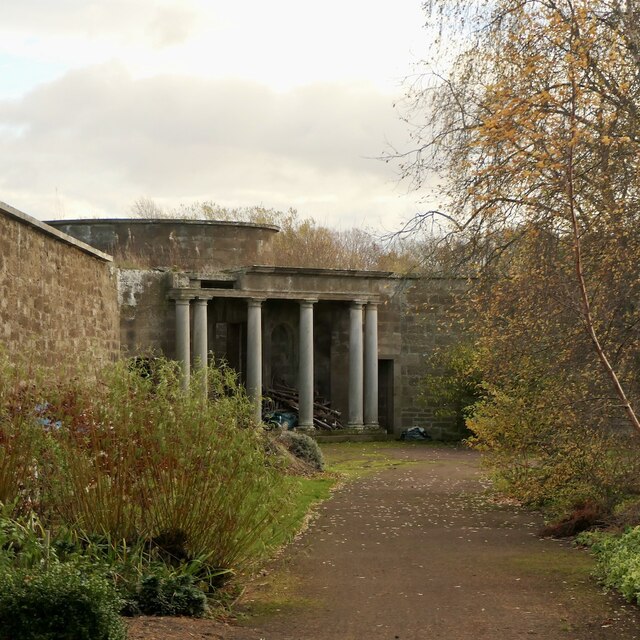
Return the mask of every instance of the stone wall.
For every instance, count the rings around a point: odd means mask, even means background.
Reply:
[[[110,257],[0,202],[0,346],[11,356],[23,355],[38,365],[60,365],[92,360],[98,364],[118,357],[120,347],[119,318],[115,272]]]
[[[433,438],[440,440],[454,440],[464,436],[458,430],[455,419],[438,416],[435,407],[429,405],[422,396],[425,389],[424,377],[430,373],[436,373],[430,367],[429,359],[437,349],[454,343],[463,337],[451,328],[451,312],[455,307],[456,299],[465,293],[467,283],[463,280],[430,278],[422,278],[406,281],[404,290],[398,296],[402,311],[400,317],[399,330],[402,345],[399,361],[399,375],[401,381],[396,400],[400,407],[399,423],[401,430],[415,426],[424,427]]]
[[[164,355],[175,358],[175,303],[167,299],[167,291],[171,283],[171,273],[161,269],[128,269],[120,268],[118,272],[118,299],[120,306],[120,337],[123,356],[152,355]]]

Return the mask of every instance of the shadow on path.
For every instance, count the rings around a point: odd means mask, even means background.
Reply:
[[[524,510],[495,505],[486,498],[477,455],[465,449],[410,445],[384,447],[384,454],[402,463],[412,461],[345,484],[324,506],[310,527],[248,592],[245,605],[249,617],[244,627],[264,640],[420,640],[428,638],[454,640],[509,640],[533,638],[580,640],[594,639],[629,640],[640,637],[636,608],[602,592],[589,576],[593,564],[589,555],[562,542],[540,539],[534,534],[542,524],[538,517]]]

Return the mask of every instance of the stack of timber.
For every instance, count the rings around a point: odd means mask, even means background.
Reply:
[[[314,416],[313,421],[315,428],[323,430],[333,430],[342,429],[343,425],[340,420],[340,412],[330,407],[330,402],[317,394],[314,395]],[[265,397],[272,400],[274,410],[289,411],[299,412],[299,395],[297,390],[282,384],[278,384],[265,390]]]

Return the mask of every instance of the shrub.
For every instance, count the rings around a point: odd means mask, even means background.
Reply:
[[[204,613],[206,605],[205,591],[211,592],[220,584],[225,572],[213,571],[202,560],[179,560],[167,556],[167,550],[140,541],[132,547],[123,542],[115,543],[108,540],[87,539],[74,531],[59,529],[52,535],[46,531],[34,513],[14,520],[0,514],[0,571],[38,572],[43,566],[54,563],[67,563],[85,574],[108,579],[121,596],[121,613],[125,615],[147,614],[200,616]]]
[[[205,593],[211,593],[240,567],[262,557],[271,546],[273,527],[289,514],[291,499],[276,455],[265,446],[265,433],[252,420],[252,408],[233,371],[225,367],[208,369],[209,400],[204,402],[201,379],[194,375],[192,388],[183,391],[177,364],[154,358],[152,376],[136,362],[115,363],[93,376],[49,377],[21,369],[0,356],[0,494],[5,486],[7,506],[0,505],[0,570],[35,570],[44,563],[67,562],[89,574],[108,577],[132,608],[136,607],[141,584],[150,576],[159,577],[158,594],[168,603],[171,589],[181,592],[180,599],[162,606],[191,613],[200,609]]]
[[[33,380],[37,373],[28,368],[11,363],[0,352],[0,504],[11,505],[15,512],[27,511],[33,507],[38,498],[36,465],[35,461],[40,459],[44,442],[44,431],[48,426],[42,422],[40,412],[44,406],[39,385]]]
[[[424,377],[421,383],[423,389],[420,395],[420,399],[425,405],[435,408],[434,415],[439,418],[450,418],[455,419],[457,429],[460,434],[464,434],[466,430],[466,422],[471,407],[483,397],[482,374],[479,364],[479,354],[472,345],[461,342],[454,345],[439,349],[429,358],[428,367],[434,372]]]
[[[84,573],[72,564],[62,564],[55,562],[47,567],[43,566],[28,570],[3,571],[0,575],[0,640],[100,640],[121,640],[126,638],[126,630],[118,614],[121,606],[121,602],[112,584],[105,578]]]
[[[50,487],[50,499],[62,521],[78,527],[91,536],[130,542],[168,540],[180,532],[181,543],[166,550],[176,563],[206,556],[209,567],[221,569],[234,568],[248,561],[264,544],[270,522],[276,521],[288,503],[281,473],[268,462],[261,430],[251,422],[251,406],[232,371],[226,368],[209,368],[210,401],[203,399],[201,380],[194,376],[191,390],[183,391],[177,364],[156,359],[153,376],[143,375],[129,363],[119,363],[104,371],[97,383],[87,386],[78,381],[50,405],[49,419],[60,421],[61,427],[50,434],[58,454],[58,472]]]
[[[523,370],[520,378],[504,384],[499,388],[486,387],[490,395],[476,405],[468,422],[474,436],[467,441],[485,453],[484,460],[492,472],[497,488],[517,498],[525,504],[546,508],[552,517],[561,517],[580,505],[589,504],[605,512],[632,489],[637,480],[638,463],[633,452],[616,433],[590,427],[582,422],[565,399],[576,392],[567,383],[549,378],[527,377],[527,371]]]
[[[590,546],[597,559],[597,575],[606,586],[620,591],[626,599],[640,604],[640,526],[637,526],[620,535],[601,532],[589,532],[578,537],[577,542]]]
[[[322,452],[316,441],[311,437],[305,434],[287,431],[281,434],[280,439],[290,452],[321,472],[324,468],[324,460]]]
[[[134,598],[138,606],[140,613],[148,615],[189,616],[198,617],[204,614],[206,607],[206,596],[197,586],[193,578],[187,575],[165,575],[151,574],[144,577],[140,583]]]

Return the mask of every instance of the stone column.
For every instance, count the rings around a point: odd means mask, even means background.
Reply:
[[[314,389],[314,366],[313,309],[314,300],[305,300],[300,302],[299,343],[299,373],[298,378],[299,400],[299,410],[298,429],[306,432],[314,429],[313,421]]]
[[[189,387],[190,375],[190,299],[178,299],[175,301],[176,307],[176,359],[180,362],[182,370],[182,382],[184,390]]]
[[[365,308],[365,338],[364,361],[364,420],[365,428],[377,429],[379,427],[378,412],[378,316],[377,303],[368,303]]]
[[[206,369],[208,362],[207,325],[207,299],[196,299],[195,303],[193,332],[194,366],[199,370]],[[205,373],[202,380],[203,392],[206,397],[207,391],[207,379]]]
[[[363,304],[358,301],[353,301],[350,307],[350,330],[349,353],[349,420],[348,427],[355,429],[363,429],[363,424],[363,332],[362,328],[363,312]]]
[[[246,387],[248,395],[254,406],[254,419],[259,423],[262,418],[262,335],[262,305],[263,299],[248,299],[247,345],[247,362]]]

